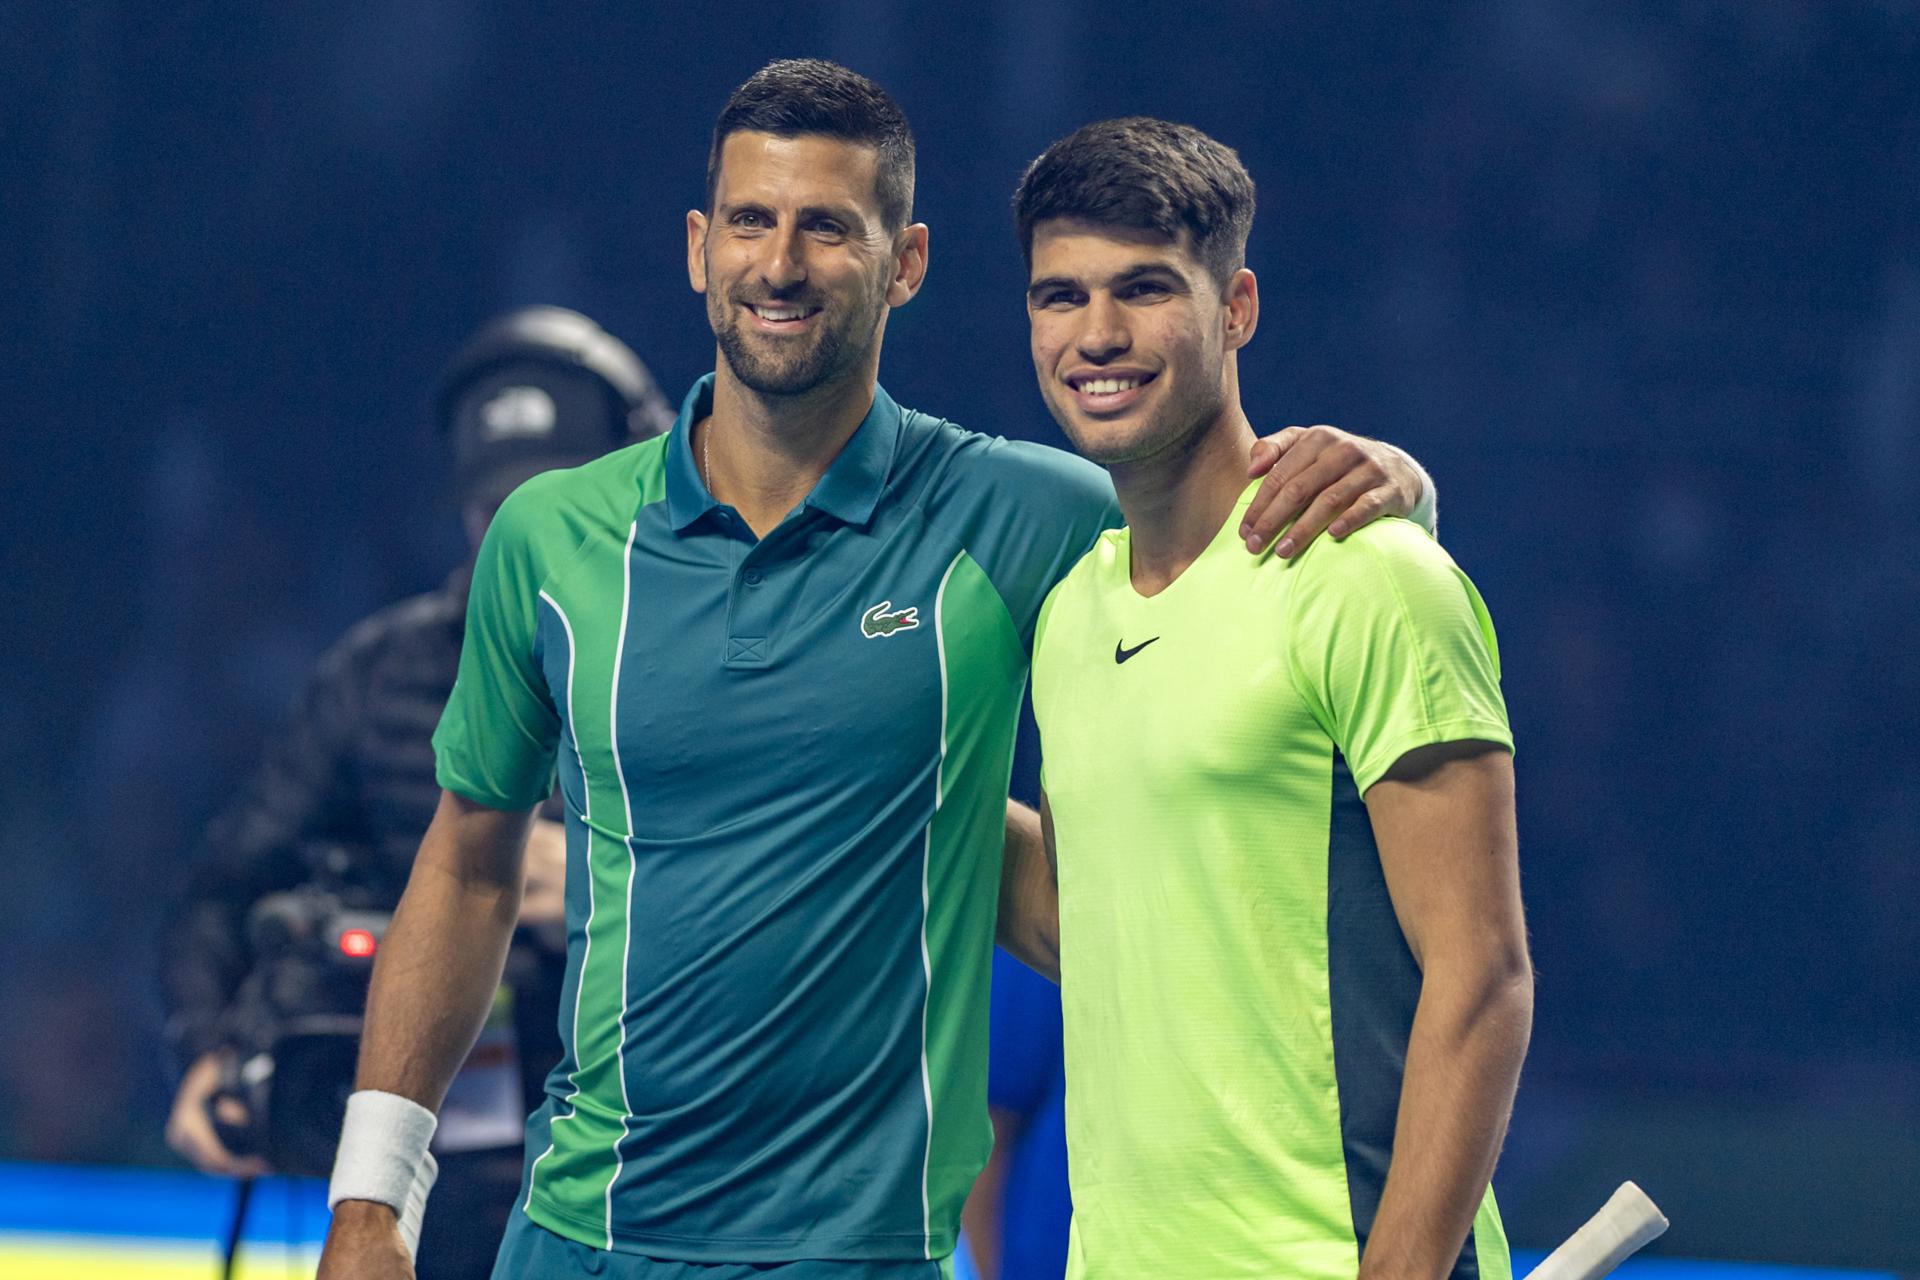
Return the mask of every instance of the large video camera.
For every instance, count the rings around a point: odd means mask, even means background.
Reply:
[[[233,1069],[209,1103],[216,1132],[234,1154],[260,1155],[278,1172],[323,1177],[330,1171],[346,1099],[352,1090],[368,986],[374,959],[391,919],[391,912],[352,907],[341,893],[315,884],[261,898],[249,915],[248,932],[257,964],[240,989],[231,1017],[234,1041],[240,1046]],[[218,1103],[227,1097],[244,1106],[247,1120],[237,1125],[222,1120]]]

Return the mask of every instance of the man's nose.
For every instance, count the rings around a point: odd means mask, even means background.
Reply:
[[[1121,307],[1109,295],[1095,294],[1088,302],[1077,344],[1080,354],[1086,359],[1099,363],[1108,361],[1125,352],[1132,345]]]
[[[805,282],[807,275],[804,239],[798,229],[779,229],[767,239],[768,249],[761,263],[761,275],[775,291],[783,291]]]

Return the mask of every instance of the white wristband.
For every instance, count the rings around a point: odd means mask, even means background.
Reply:
[[[348,1100],[328,1196],[330,1211],[344,1200],[365,1200],[388,1205],[395,1211],[410,1256],[416,1251],[427,1196],[437,1175],[437,1164],[427,1149],[438,1121],[432,1111],[407,1098],[383,1091],[363,1090],[354,1092]]]

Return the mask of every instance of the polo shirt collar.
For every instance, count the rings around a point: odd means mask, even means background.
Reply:
[[[903,412],[883,388],[876,385],[872,408],[803,503],[850,525],[864,525],[872,516],[885,489],[901,432]],[[669,519],[675,532],[684,531],[707,512],[720,505],[707,490],[692,449],[691,426],[711,413],[714,373],[702,377],[687,394],[671,431],[665,479]]]

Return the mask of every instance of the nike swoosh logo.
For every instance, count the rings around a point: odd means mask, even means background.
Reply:
[[[1154,637],[1131,648],[1124,648],[1122,642],[1117,641],[1114,657],[1116,664],[1124,663],[1137,654],[1147,646],[1157,641],[1161,637]]]

